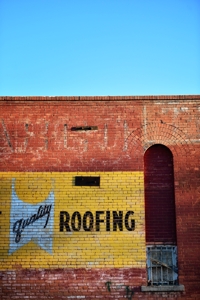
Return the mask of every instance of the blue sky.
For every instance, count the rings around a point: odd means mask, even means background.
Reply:
[[[119,95],[133,95],[200,94],[200,0],[195,0],[0,0],[0,96],[29,96],[34,95],[49,96],[62,95],[66,96]]]

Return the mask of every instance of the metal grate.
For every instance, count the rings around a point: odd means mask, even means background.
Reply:
[[[148,246],[147,249],[147,259],[148,281],[148,285],[174,285],[178,284],[178,278],[177,257],[177,247],[175,246],[157,246],[153,245],[155,246]]]

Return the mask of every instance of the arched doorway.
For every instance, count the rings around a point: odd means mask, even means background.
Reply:
[[[177,272],[177,259],[176,236],[176,223],[175,204],[174,183],[174,179],[173,156],[170,150],[165,145],[157,144],[152,146],[145,152],[144,159],[144,172],[145,194],[145,213],[147,256],[148,282],[150,285],[177,284],[178,275]]]

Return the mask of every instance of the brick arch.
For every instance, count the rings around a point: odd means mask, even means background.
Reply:
[[[167,146],[171,151],[173,155],[176,162],[178,162],[178,157],[181,155],[187,165],[187,157],[193,149],[192,144],[190,140],[184,132],[178,127],[174,125],[168,124],[161,121],[159,122],[144,123],[141,127],[136,129],[131,132],[127,139],[127,146],[128,144],[127,151],[130,157],[136,156],[141,158],[141,161],[144,155],[145,151],[150,147],[155,144],[161,144]]]

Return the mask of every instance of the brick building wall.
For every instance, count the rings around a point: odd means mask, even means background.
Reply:
[[[125,299],[160,299],[164,297],[168,299],[200,299],[200,288],[199,284],[200,272],[200,186],[200,95],[187,96],[101,97],[0,97],[0,251],[0,299]],[[144,155],[154,145],[163,145],[171,151],[173,158],[173,171],[177,254],[178,258],[178,280],[175,285],[147,286],[148,277],[146,267],[146,257]],[[161,214],[162,207],[154,207],[155,218]],[[84,180],[82,185],[77,184],[78,179]]]

